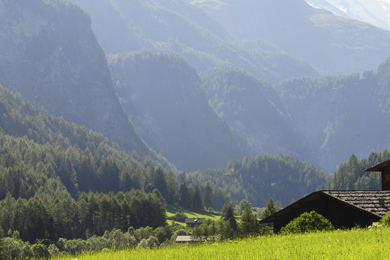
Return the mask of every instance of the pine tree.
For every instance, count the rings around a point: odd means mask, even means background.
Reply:
[[[240,233],[242,236],[246,236],[255,234],[257,231],[257,221],[255,216],[252,212],[252,208],[249,204],[244,210],[241,217],[240,228]]]
[[[206,209],[213,209],[214,204],[213,201],[213,197],[212,190],[209,184],[210,183],[207,183],[203,196],[203,204]]]
[[[278,211],[277,208],[274,203],[272,198],[270,198],[270,199],[266,205],[266,207],[261,214],[261,219],[264,219],[270,216]]]
[[[190,208],[191,206],[191,199],[190,195],[189,190],[187,187],[185,182],[183,182],[180,187],[179,194],[179,205],[182,207],[186,208]]]
[[[202,199],[201,197],[199,185],[197,184],[192,197],[192,208],[196,210],[202,210],[203,208]]]
[[[238,230],[238,226],[234,215],[234,208],[233,204],[225,203],[222,209],[222,214],[221,218],[226,222],[229,222],[229,227],[235,232],[239,231]]]
[[[4,242],[3,235],[3,230],[0,225],[0,260],[7,260],[11,259],[8,252],[7,248]]]

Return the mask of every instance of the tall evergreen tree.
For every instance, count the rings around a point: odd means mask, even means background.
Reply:
[[[229,222],[230,229],[231,227],[235,233],[236,232],[238,231],[238,225],[235,218],[234,212],[234,208],[233,204],[225,203],[223,207],[222,212],[221,218],[226,222]]]
[[[257,221],[255,216],[252,211],[252,208],[249,204],[244,210],[241,217],[241,221],[239,227],[241,228],[239,228],[241,236],[243,236],[254,235],[257,231]]]
[[[4,242],[3,235],[3,230],[1,226],[0,227],[0,260],[7,260],[11,259],[8,252],[7,248]]]
[[[187,186],[185,182],[183,182],[180,187],[179,194],[179,205],[184,208],[190,208],[191,206],[191,198],[188,187]]]
[[[204,191],[203,198],[203,204],[206,209],[213,209],[214,205],[213,198],[212,190],[208,182],[207,184]]]
[[[153,184],[156,189],[158,189],[162,196],[167,200],[169,196],[168,195],[168,187],[167,182],[162,169],[160,168],[158,168],[155,173],[153,177]]]
[[[274,203],[272,198],[270,198],[265,208],[261,214],[261,219],[264,219],[270,216],[278,211],[278,210]]]
[[[202,199],[200,191],[199,184],[197,184],[194,191],[192,198],[192,208],[196,210],[202,210],[203,208]]]

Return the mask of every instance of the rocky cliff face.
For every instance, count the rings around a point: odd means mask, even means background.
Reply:
[[[108,58],[118,94],[124,107],[132,119],[138,132],[151,147],[162,154],[180,170],[191,171],[219,166],[223,167],[231,160],[242,157],[243,153],[226,124],[219,119],[210,107],[204,93],[201,89],[201,81],[195,70],[181,58],[175,56],[145,52],[140,52],[124,55],[118,55]]]
[[[26,0],[0,0],[0,82],[12,90],[17,91],[24,97],[36,105],[42,106],[49,112],[102,133],[128,150],[135,150],[141,153],[146,153],[148,149],[141,139],[137,136],[131,123],[119,102],[112,85],[111,78],[104,52],[96,40],[91,28],[91,23],[88,17],[82,10],[67,2],[60,1]]]

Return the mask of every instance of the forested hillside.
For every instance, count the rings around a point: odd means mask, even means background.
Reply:
[[[1,26],[0,43],[0,83],[9,88],[20,93],[24,97],[36,105],[41,106],[50,113],[63,117],[68,121],[73,122],[102,133],[112,140],[118,142],[121,147],[131,151],[135,149],[139,154],[149,154],[149,149],[137,135],[127,115],[121,106],[113,88],[110,73],[105,56],[94,35],[88,15],[68,1],[42,0],[18,1],[0,0],[0,22]]]
[[[285,153],[297,155],[299,151],[300,144],[294,134],[291,119],[282,102],[277,94],[270,84],[259,80],[246,72],[238,69],[225,68],[211,70],[201,74],[202,82],[202,86],[207,96],[210,105],[218,116],[227,124],[232,131],[239,139],[240,143],[244,150],[246,155],[254,156],[259,154],[270,153]]]
[[[201,81],[196,71],[188,63],[178,56],[155,54],[148,52],[140,52],[113,56],[109,57],[110,66],[118,95],[122,104],[134,123],[137,131],[146,142],[158,152],[162,154],[180,170],[185,171],[194,171],[219,166],[224,166],[231,160],[242,157],[244,155],[237,141],[226,124],[218,118],[209,105],[206,97],[201,88]]]
[[[173,172],[160,169],[161,165],[147,157],[142,157],[135,153],[129,154],[120,149],[117,144],[113,144],[106,138],[100,134],[53,116],[48,115],[43,109],[37,109],[0,85],[0,116],[1,120],[0,127],[1,133],[0,160],[1,164],[0,199],[3,199],[9,191],[12,196],[28,198],[35,195],[42,188],[54,193],[59,189],[67,190],[74,198],[82,192],[94,191],[107,192],[127,191],[133,188],[151,191],[160,184],[161,178],[174,181],[172,185],[167,185],[173,189],[177,189]],[[163,195],[169,202],[168,191],[164,190]],[[159,177],[159,181],[153,180]],[[173,190],[170,194],[176,194]]]
[[[377,172],[366,172],[366,170],[378,164],[390,159],[390,154],[388,150],[385,150],[381,153],[372,153],[367,157],[363,159],[358,160],[357,155],[352,154],[347,162],[341,164],[339,168],[332,177],[332,178],[327,184],[321,185],[321,189],[348,190],[381,190],[381,173]]]
[[[284,206],[289,205],[292,199],[298,199],[316,190],[317,187],[328,180],[331,176],[325,171],[320,169],[309,163],[299,161],[293,158],[283,155],[263,155],[250,158],[246,158],[230,162],[224,169],[217,168],[189,174],[186,178],[189,183],[195,182],[199,182],[203,184],[209,183],[215,191],[214,195],[225,194],[226,198],[238,202],[245,199],[251,202],[253,206],[264,207],[271,197],[275,201],[280,201]],[[219,204],[214,207],[221,206],[220,198],[216,197],[214,200]]]
[[[291,79],[280,84],[277,89],[292,118],[292,121],[304,147],[306,154],[301,157],[332,172],[340,162],[348,160],[349,156],[353,153],[359,158],[364,158],[372,151],[381,151],[389,146],[390,137],[388,132],[389,126],[389,104],[390,60],[388,59],[380,65],[376,72],[366,72],[361,76],[357,74],[335,77],[328,77],[320,79],[307,78]]]

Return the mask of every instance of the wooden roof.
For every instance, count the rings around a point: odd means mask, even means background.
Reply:
[[[368,172],[381,172],[388,168],[390,168],[390,160],[386,160],[388,161],[385,161],[366,170]]]
[[[205,220],[205,218],[186,218],[185,223],[188,224],[202,224]]]
[[[314,192],[295,202],[285,208],[262,220],[259,222],[262,223],[273,222],[277,218],[286,214],[290,214],[290,212],[294,212],[297,208],[301,207],[310,203],[315,203],[318,199],[322,197],[326,197],[332,200],[336,200],[344,204],[348,207],[356,209],[378,218],[382,218],[390,209],[390,191],[353,191],[331,190],[320,191]]]
[[[389,211],[390,207],[390,191],[344,191],[333,190],[329,191],[320,191],[322,193],[344,202],[349,204],[353,206],[376,215],[382,217]]]

